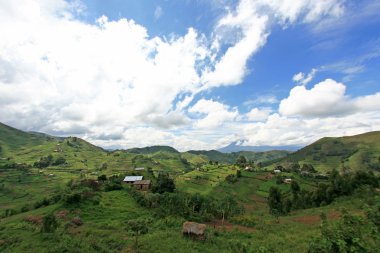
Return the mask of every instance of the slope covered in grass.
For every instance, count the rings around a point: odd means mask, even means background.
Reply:
[[[343,167],[349,168],[353,170],[362,170],[360,169],[369,170],[380,171],[380,132],[376,131],[358,135],[334,138],[330,137],[323,138],[307,146],[296,152],[289,155],[285,158],[280,160],[277,164],[293,163],[297,162],[302,166],[304,163],[313,165],[315,169],[321,172],[325,172],[334,169],[339,169]]]

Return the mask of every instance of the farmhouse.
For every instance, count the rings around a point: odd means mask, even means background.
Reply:
[[[138,180],[133,183],[134,187],[138,190],[142,190],[145,191],[149,190],[151,182],[150,180]]]
[[[292,179],[290,178],[286,178],[286,180],[285,178],[283,182],[286,183],[291,183],[292,181]]]
[[[123,182],[127,183],[131,183],[131,184],[137,181],[142,180],[143,180],[143,176],[126,176],[123,181]]]
[[[281,173],[281,170],[277,169],[276,170],[275,168],[274,173],[279,174],[277,173]]]
[[[254,169],[250,166],[246,166],[245,169],[245,171],[253,171]]]

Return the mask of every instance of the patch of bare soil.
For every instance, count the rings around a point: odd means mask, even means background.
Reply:
[[[255,228],[249,227],[233,224],[227,221],[222,222],[222,220],[215,220],[206,224],[209,226],[219,231],[225,231],[223,230],[230,232],[236,229],[240,232],[249,233],[256,232],[256,230]]]
[[[267,200],[263,197],[258,195],[253,194],[255,195],[252,195],[251,194],[250,199],[256,202],[257,203],[259,203],[266,204]]]
[[[256,179],[257,179],[266,181],[271,179],[273,178],[273,174],[269,173],[266,174],[258,175],[257,174]]]
[[[312,225],[317,224],[321,222],[321,219],[319,215],[311,215],[309,216],[304,216],[295,218],[294,221],[302,223],[308,225]],[[327,218],[331,220],[339,219],[341,217],[341,213],[337,211],[333,211],[327,214]]]

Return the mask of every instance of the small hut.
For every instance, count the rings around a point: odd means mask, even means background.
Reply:
[[[138,180],[133,183],[134,187],[138,190],[146,191],[149,190],[151,183],[151,181],[149,180]]]
[[[205,235],[206,225],[204,224],[193,222],[191,222],[187,221],[183,223],[183,227],[182,231],[183,235],[186,235],[190,237],[191,238],[203,240],[205,239]]]

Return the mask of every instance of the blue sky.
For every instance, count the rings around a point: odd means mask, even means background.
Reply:
[[[62,136],[77,135],[105,148],[124,148],[153,145],[170,145],[182,150],[219,148],[239,139],[244,145],[306,145],[324,136],[351,135],[380,129],[380,5],[380,1],[328,0],[324,1],[222,0],[180,0],[176,1],[124,0],[49,1],[19,0],[15,1],[0,1],[0,31],[5,39],[0,42],[0,121],[25,130],[40,131]]]

